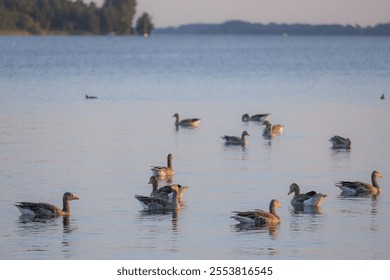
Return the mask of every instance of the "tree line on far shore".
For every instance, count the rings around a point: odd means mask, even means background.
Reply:
[[[153,28],[150,16],[146,13],[142,14],[137,21],[134,29],[132,24],[135,14],[136,0],[105,0],[102,7],[97,7],[93,1],[88,5],[79,0],[74,1],[66,0],[0,0],[0,33],[6,33],[49,34],[90,34],[94,35],[107,34],[130,35],[137,33],[144,35],[150,34]]]
[[[172,27],[156,29],[154,32],[160,34],[226,34],[233,35],[237,34],[258,35],[339,35],[356,35],[379,36],[390,36],[390,23],[376,24],[378,25],[372,26],[362,27],[358,25],[353,26],[351,25],[329,24],[316,25],[306,24],[280,24],[272,23],[266,24],[245,22],[243,21],[235,20],[233,21],[229,21],[219,24],[188,24],[177,27]]]

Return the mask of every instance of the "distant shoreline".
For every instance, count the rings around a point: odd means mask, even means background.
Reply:
[[[155,34],[207,34],[214,35],[218,34],[235,35],[241,34],[252,35],[341,35],[384,36],[390,36],[390,23],[378,24],[374,26],[362,27],[358,26],[335,24],[314,25],[308,24],[280,24],[272,23],[268,24],[252,23],[237,20],[216,24],[190,24],[182,25],[177,27],[157,28],[154,31]]]
[[[188,34],[205,35],[282,35],[286,36],[295,35],[326,36],[390,36],[390,23],[378,24],[374,26],[361,27],[357,25],[325,24],[321,25],[301,24],[281,24],[271,23],[267,24],[255,23],[251,23],[237,20],[235,21],[228,21],[218,24],[207,24],[201,23],[180,25],[176,27],[155,28],[151,35],[156,34],[163,34],[184,35]],[[58,35],[69,36],[73,35],[88,36],[100,36],[115,35],[114,33],[104,34],[95,34],[87,32],[73,32],[57,30],[51,30],[36,34],[31,33],[26,30],[0,30],[0,36],[45,36]],[[125,36],[132,36],[136,34],[129,34]]]

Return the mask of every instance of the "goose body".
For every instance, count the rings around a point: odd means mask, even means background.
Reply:
[[[340,188],[344,194],[370,194],[375,195],[380,193],[381,189],[377,181],[377,178],[383,178],[382,174],[378,171],[374,170],[371,175],[371,180],[372,184],[362,182],[358,181],[339,181],[339,182],[335,184],[335,186]]]
[[[80,200],[77,196],[69,192],[65,192],[63,196],[63,207],[62,209],[54,205],[47,203],[23,202],[16,202],[15,205],[20,211],[22,215],[35,217],[42,218],[52,218],[60,216],[69,216],[71,213],[69,202],[72,200]]]
[[[243,211],[244,212],[238,211],[233,211],[234,215],[231,217],[243,224],[251,224],[259,226],[268,225],[276,225],[280,223],[281,219],[276,213],[275,207],[281,208],[281,204],[275,199],[272,199],[269,205],[269,212],[263,211],[265,210]]]
[[[250,114],[243,114],[242,117],[242,121],[245,122],[252,121],[263,122],[268,120],[270,116],[270,114],[258,114],[250,116],[248,115]]]
[[[271,135],[278,135],[282,134],[285,126],[280,124],[278,124],[272,125],[269,121],[265,121],[264,120],[263,125],[266,125],[267,133],[271,133]],[[266,131],[265,129],[263,132]]]
[[[161,211],[172,210],[176,210],[180,209],[180,202],[179,204],[178,197],[179,189],[178,185],[172,185],[170,188],[172,189],[173,193],[172,201],[156,197],[150,197],[138,195],[135,195],[135,198],[140,202],[143,207],[145,211]]]
[[[332,143],[332,148],[337,149],[350,149],[351,147],[351,140],[348,138],[346,138],[336,135],[332,137],[328,140]]]
[[[289,195],[294,192],[294,197],[292,198],[291,203],[294,206],[307,206],[318,207],[320,206],[327,195],[326,195],[312,191],[305,193],[300,194],[300,188],[297,183],[293,183],[290,187],[288,194]]]
[[[175,123],[176,127],[180,126],[189,127],[198,127],[201,120],[202,119],[197,118],[185,119],[179,121],[179,115],[180,114],[176,113],[172,116],[177,119],[176,120]]]
[[[266,125],[264,129],[263,130],[263,136],[264,138],[268,138],[268,139],[272,138],[276,135],[273,131],[272,129],[272,125],[268,122],[266,122],[265,125]]]
[[[232,145],[246,145],[247,143],[247,139],[246,141],[245,136],[249,136],[249,133],[247,131],[243,131],[241,137],[235,136],[230,136],[226,135],[221,137],[224,141],[225,139],[225,144]]]
[[[150,197],[154,197],[162,199],[171,201],[172,203],[173,197],[173,191],[170,185],[167,185],[160,188],[158,186],[158,180],[155,176],[151,176],[148,184],[152,184],[153,187],[151,192]],[[189,186],[183,186],[179,184],[177,184],[178,188],[178,192],[177,196],[180,201],[183,195],[187,190]]]
[[[173,162],[173,156],[172,154],[168,154],[167,159],[167,166],[152,166],[151,170],[152,170],[154,176],[156,176],[160,178],[163,178],[172,177],[174,174],[172,160]]]

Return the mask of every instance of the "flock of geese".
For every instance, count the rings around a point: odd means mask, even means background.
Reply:
[[[179,184],[175,184],[159,187],[159,181],[164,180],[169,180],[174,176],[173,161],[173,155],[168,153],[166,166],[151,166],[152,175],[148,181],[152,186],[152,190],[149,196],[135,195],[135,199],[139,201],[145,211],[155,212],[166,211],[174,211],[180,209],[180,202],[184,193],[187,191],[188,187]],[[63,205],[62,209],[52,204],[46,203],[20,202],[14,203],[23,215],[40,218],[52,218],[60,216],[69,216],[71,213],[69,202],[73,200],[79,200],[79,197],[67,191],[63,196]],[[281,220],[275,210],[282,205],[275,199],[271,199],[268,211],[258,209],[250,211],[233,211],[232,218],[242,224],[246,224],[258,226],[270,225],[269,226],[280,224]],[[381,189],[378,183],[377,178],[384,178],[379,171],[374,170],[371,175],[371,183],[367,183],[358,181],[339,181],[334,185],[340,188],[343,193],[349,195],[376,195],[380,193]],[[320,207],[327,195],[311,191],[302,194],[299,185],[294,183],[289,188],[288,195],[294,194],[291,200],[291,205],[295,207]],[[259,122],[264,125],[263,136],[266,138],[275,136],[283,133],[284,126],[279,124],[273,126],[269,121],[270,114],[259,114],[251,116],[245,113],[242,117],[242,122],[254,121]],[[351,139],[335,135],[329,139],[334,149],[351,149]],[[247,131],[243,131],[241,137],[225,135],[221,137],[227,145],[244,145],[247,143],[245,137],[250,135]],[[181,127],[198,127],[201,120],[197,118],[179,120],[179,114],[174,114],[176,128]]]

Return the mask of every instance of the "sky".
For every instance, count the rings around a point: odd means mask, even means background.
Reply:
[[[152,22],[156,28],[169,27],[176,27],[180,25],[192,23],[222,23],[229,20],[240,20],[255,23],[285,23],[289,24],[296,23],[319,24],[347,24],[364,26],[373,26],[379,23],[390,23],[390,0],[137,0],[136,14],[135,20],[144,12],[148,13],[152,18]],[[105,1],[103,0],[91,0],[99,6]],[[90,0],[84,0],[87,4]]]

